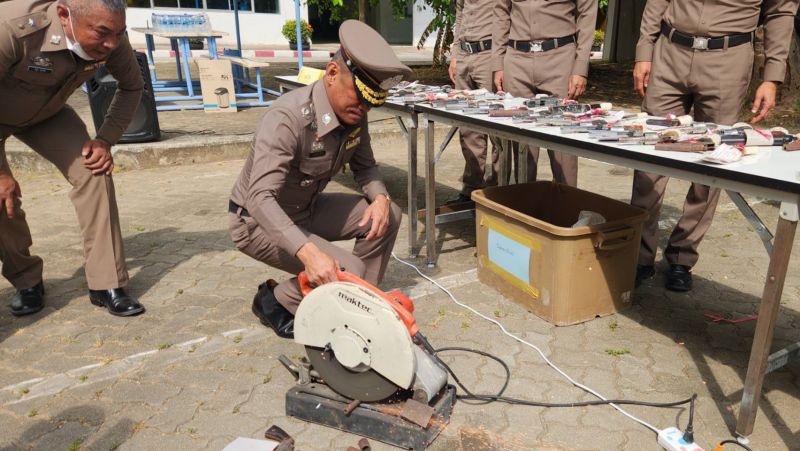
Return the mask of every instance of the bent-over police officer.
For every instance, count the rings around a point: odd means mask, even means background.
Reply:
[[[5,141],[10,136],[14,136],[55,165],[73,187],[70,196],[76,211],[84,243],[86,277],[91,302],[118,316],[129,316],[144,312],[144,307],[124,291],[128,278],[112,177],[113,163],[111,147],[123,134],[137,108],[144,84],[139,67],[125,33],[125,0],[12,0],[0,4],[0,95],[4,108],[0,108],[0,255],[3,276],[18,290],[10,307],[16,316],[32,314],[42,309],[44,304],[43,261],[29,252],[32,240],[25,213],[21,207],[21,189],[5,158]],[[118,80],[118,88],[102,125],[93,138],[89,136],[84,123],[66,101],[102,65]]]
[[[229,206],[230,234],[237,248],[257,260],[295,275],[304,270],[313,286],[337,280],[337,271],[341,268],[377,285],[382,279],[399,229],[401,210],[390,198],[380,176],[370,143],[367,118],[368,109],[384,104],[390,88],[403,79],[410,79],[412,71],[398,60],[391,48],[377,32],[361,22],[350,20],[342,24],[339,31],[341,47],[327,67],[321,80],[280,97],[267,111],[256,130],[251,151],[231,194]],[[260,321],[283,337],[293,337],[293,315],[302,299],[296,277],[278,284],[271,280],[261,285],[251,308]],[[329,181],[347,163],[364,194],[323,192]],[[330,242],[356,239],[352,253]]]
[[[754,58],[753,35],[761,19],[764,25],[766,61],[762,81],[756,91],[752,109],[754,123],[764,119],[775,104],[777,85],[783,82],[787,57],[793,30],[793,19],[798,7],[798,0],[743,0],[731,3],[702,0],[648,0],[643,15],[634,68],[634,89],[643,99],[642,110],[652,115],[663,116],[670,113],[684,115],[693,110],[695,120],[727,125],[736,123],[750,82]],[[699,259],[698,246],[711,224],[720,193],[719,189],[692,183],[686,196],[682,214],[669,239],[663,255],[669,265],[665,288],[675,291],[689,291],[692,287],[691,269]],[[654,265],[658,242],[658,222],[668,177],[635,170],[631,204],[649,211],[649,218],[644,222],[636,279],[637,285],[655,274]]]

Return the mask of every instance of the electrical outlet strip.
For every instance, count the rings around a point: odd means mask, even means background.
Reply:
[[[669,427],[658,432],[658,444],[666,450],[669,451],[705,451],[696,443],[688,443],[682,439],[684,433],[675,427]]]

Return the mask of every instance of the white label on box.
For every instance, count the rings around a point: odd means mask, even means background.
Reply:
[[[530,284],[530,263],[531,249],[528,247],[490,228],[488,231],[487,247],[489,260],[507,272],[526,284]]]

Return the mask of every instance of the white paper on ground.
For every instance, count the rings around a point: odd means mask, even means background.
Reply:
[[[270,440],[246,438],[244,437],[239,437],[225,447],[222,451],[271,451],[280,444],[278,442]]]

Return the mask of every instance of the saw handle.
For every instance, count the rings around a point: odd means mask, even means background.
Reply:
[[[413,315],[414,307],[413,301],[401,292],[395,290],[391,292],[387,293],[383,291],[359,277],[351,273],[339,270],[337,274],[338,281],[343,282],[347,282],[355,284],[370,291],[388,303],[393,308],[405,325],[413,338],[419,331]],[[313,289],[310,284],[307,274],[303,271],[298,274],[297,278],[299,287],[303,296],[307,296]]]

